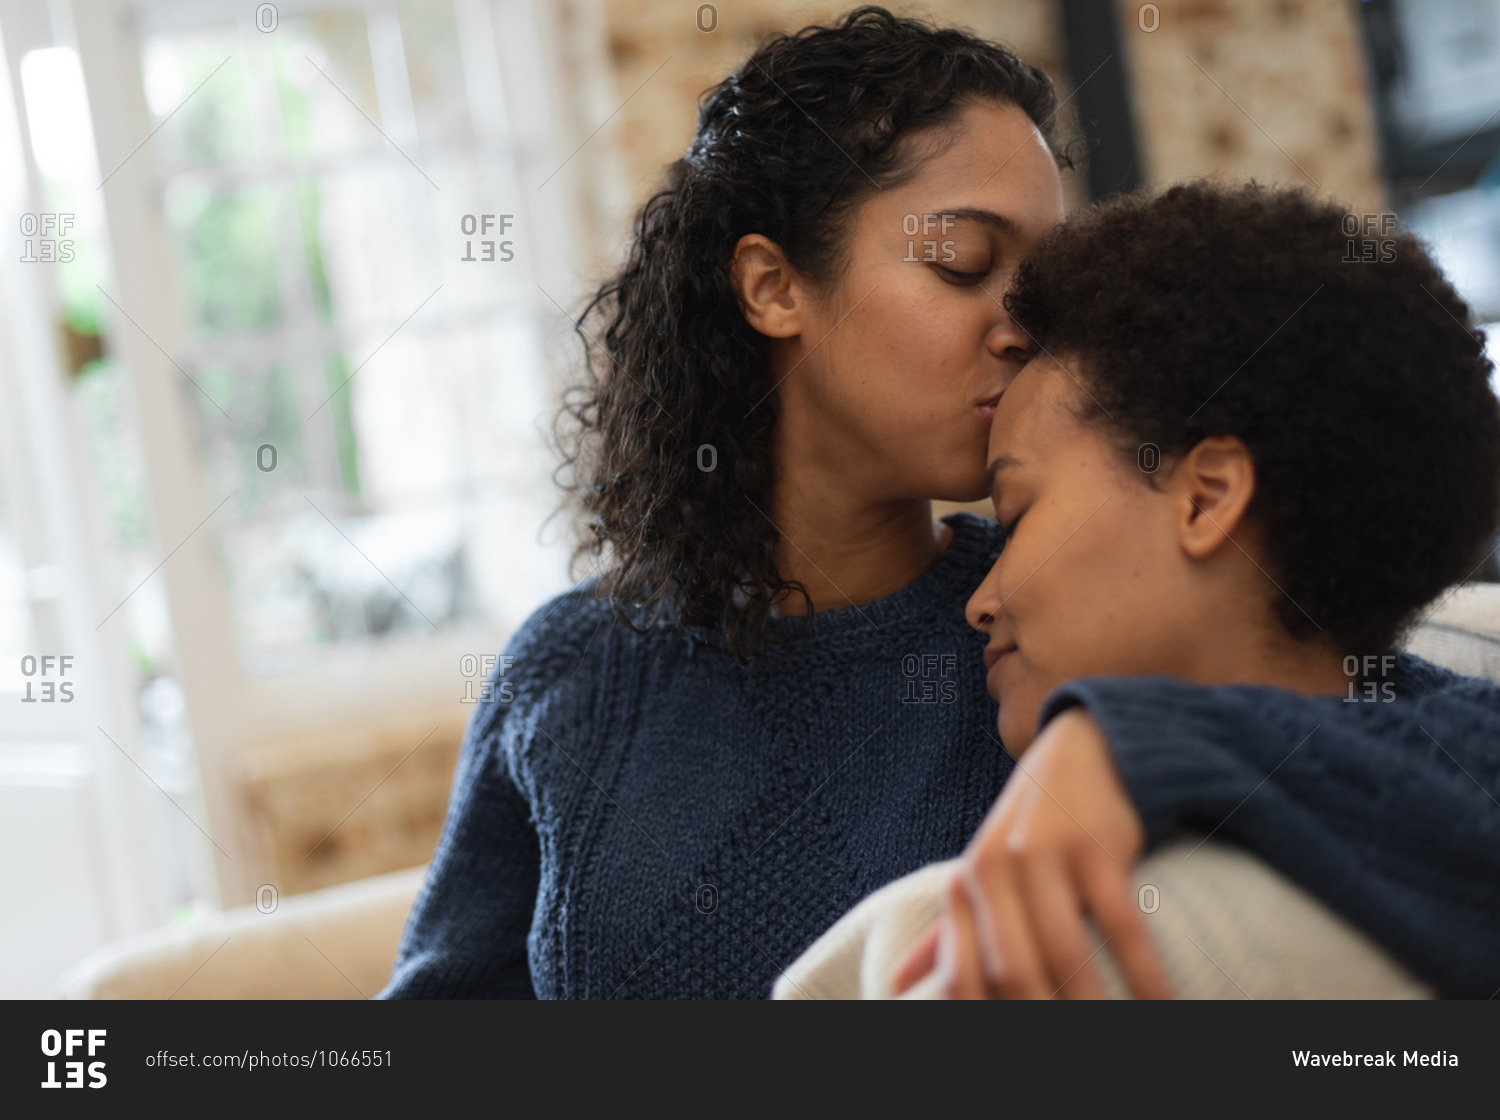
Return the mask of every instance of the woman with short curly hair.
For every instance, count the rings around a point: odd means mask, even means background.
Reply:
[[[1500,685],[1451,673],[1396,647],[1403,631],[1483,562],[1500,519],[1500,412],[1481,333],[1462,328],[1468,308],[1415,237],[1348,234],[1343,208],[1307,190],[1194,183],[1108,201],[1069,217],[1019,269],[1004,304],[1036,341],[1037,355],[1005,390],[989,438],[992,496],[1007,547],[967,604],[970,624],[987,635],[988,687],[1000,706],[999,735],[1027,774],[1011,781],[958,865],[940,865],[882,889],[845,918],[778,983],[784,994],[884,994],[904,948],[916,945],[905,979],[935,964],[955,995],[1102,995],[1094,944],[1036,867],[1056,860],[1063,882],[1109,881],[1143,854],[1105,815],[1066,811],[1074,781],[1121,761],[1145,801],[1179,782],[1194,786],[1191,819],[1203,834],[1158,848],[1123,892],[1085,887],[1090,911],[1133,910],[1147,888],[1166,909],[1148,922],[1175,994],[1294,998],[1429,994],[1488,999],[1500,984],[1500,809],[1486,790],[1500,788]],[[1035,858],[1007,834],[1007,819],[1050,817],[1067,850]],[[1220,733],[1176,734],[1206,704]],[[1224,851],[1224,840],[1248,840],[1259,860]],[[939,903],[948,920],[919,940]]]

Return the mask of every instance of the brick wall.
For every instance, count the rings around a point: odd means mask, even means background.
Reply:
[[[632,214],[653,188],[665,166],[684,153],[694,133],[698,96],[737,66],[768,35],[831,20],[855,5],[819,2],[799,4],[760,0],[738,0],[716,4],[701,17],[710,31],[698,29],[700,3],[675,0],[572,0],[560,20],[571,43],[597,42],[594,53],[568,46],[562,63],[575,69],[569,83],[587,110],[568,113],[580,140],[612,111],[615,116],[578,153],[574,178],[589,235],[577,265],[587,279],[598,279],[618,260]],[[1065,91],[1069,88],[1060,22],[1054,0],[1012,0],[1000,3],[977,0],[944,0],[927,6],[891,4],[892,10],[964,26],[1004,43],[1047,71]],[[598,63],[608,72],[602,75],[591,69]],[[1081,184],[1069,189],[1081,200]]]
[[[427,862],[439,838],[464,726],[475,705],[455,703],[430,715],[365,733],[335,726],[322,734],[262,746],[242,759],[238,778],[254,833],[250,838],[259,879],[288,895]]]
[[[1377,142],[1355,3],[1338,0],[1162,0],[1150,5],[1116,0],[1147,180],[1153,185],[1214,172],[1238,180],[1253,178],[1266,182],[1296,182],[1322,189],[1361,212],[1382,210],[1386,199],[1379,172]]]
[[[1361,210],[1376,210],[1385,204],[1355,4],[1334,0],[1166,0],[1150,5],[1116,0],[1146,180],[1153,186],[1213,172],[1237,179],[1312,183]],[[593,275],[613,263],[632,211],[649,193],[664,166],[684,152],[694,130],[698,95],[730,71],[768,34],[833,19],[852,5],[748,0],[717,4],[714,31],[698,29],[699,3],[653,0],[574,0],[568,17],[574,30],[595,36],[606,75],[579,73],[579,88],[590,89],[592,117],[572,115],[581,137],[613,110],[616,116],[580,152],[594,172],[596,206],[603,235],[596,239],[585,270]],[[893,5],[893,10],[958,24],[1005,43],[1052,76],[1066,98],[1073,90],[1057,0],[941,0],[926,6]],[[1085,200],[1082,179],[1070,176],[1069,204]],[[571,64],[586,69],[589,60],[575,56]],[[703,23],[713,25],[715,13],[704,12]]]

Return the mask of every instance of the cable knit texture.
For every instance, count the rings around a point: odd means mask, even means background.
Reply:
[[[990,521],[955,514],[951,542],[933,566],[909,586],[875,603],[817,613],[809,631],[738,666],[716,639],[661,624],[639,634],[615,621],[608,606],[582,587],[553,601],[526,623],[508,647],[511,702],[481,706],[466,735],[444,835],[405,936],[388,996],[767,997],[778,972],[864,895],[919,866],[958,854],[998,793],[1012,765],[996,739],[997,705],[985,692],[981,659],[984,638],[964,623],[964,604],[998,555],[1001,533]],[[782,632],[802,625],[790,617],[770,623]]]
[[[442,839],[407,926],[386,997],[767,997],[779,972],[866,894],[924,865],[957,855],[979,825],[1013,766],[996,738],[997,705],[984,691],[983,637],[965,625],[963,607],[997,556],[1003,539],[994,523],[959,513],[951,543],[933,567],[911,585],[877,602],[816,614],[807,633],[738,666],[716,638],[664,624],[633,632],[584,586],[554,600],[521,627],[496,669],[493,701],[479,706],[467,731]],[[1391,759],[1410,737],[1372,751],[1363,737],[1406,724],[1363,704],[1339,705],[1312,717],[1355,729],[1346,735],[1315,735],[1285,764],[1287,729],[1312,709],[1286,692],[1194,689],[1169,680],[1060,692],[1058,703],[1085,703],[1127,746],[1115,756],[1154,841],[1203,816],[1245,845],[1351,917],[1421,974],[1469,983],[1482,972],[1473,951],[1500,926],[1498,880],[1463,878],[1495,864],[1494,806],[1433,749]],[[1447,821],[1486,852],[1464,857],[1438,822]],[[1495,764],[1462,754],[1493,789]],[[1435,961],[1430,945],[1461,949],[1457,964]],[[1496,742],[1496,704],[1488,697],[1488,739]],[[1434,734],[1459,733],[1459,725],[1435,719]],[[777,619],[773,630],[801,627],[801,619]],[[1340,856],[1311,855],[1329,842]],[[1432,928],[1452,918],[1458,933]],[[1382,938],[1387,921],[1403,932]]]

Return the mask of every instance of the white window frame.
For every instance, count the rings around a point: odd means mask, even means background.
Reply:
[[[321,729],[370,728],[421,718],[423,711],[450,712],[457,697],[456,668],[462,655],[496,649],[506,636],[493,627],[334,653],[318,667],[283,677],[257,677],[242,671],[233,636],[228,583],[208,532],[195,532],[221,497],[208,492],[193,450],[193,428],[177,381],[183,376],[166,356],[185,349],[186,327],[169,234],[149,179],[156,169],[148,151],[124,158],[155,126],[142,89],[141,48],[145,27],[218,25],[253,18],[254,5],[206,0],[72,0],[73,34],[83,67],[101,168],[120,166],[103,187],[112,260],[128,263],[129,276],[114,278],[114,289],[129,293],[131,317],[151,325],[151,339],[112,313],[109,337],[129,374],[144,455],[158,550],[172,557],[152,578],[163,580],[170,611],[178,677],[186,698],[211,837],[235,858],[213,851],[220,901],[225,905],[248,903],[265,877],[268,855],[262,851],[237,779],[246,754],[258,747],[289,741],[316,743]],[[520,182],[540,183],[568,157],[569,130],[557,120],[550,17],[534,0],[453,0],[469,50],[493,44],[492,76],[503,83]],[[566,302],[573,294],[570,186],[564,179],[558,190],[526,191],[515,201],[519,228],[546,231],[549,251],[534,253],[536,285]],[[392,19],[395,5],[385,2],[281,0],[281,18],[306,9],[348,6]],[[559,316],[540,292],[532,310],[553,334]]]

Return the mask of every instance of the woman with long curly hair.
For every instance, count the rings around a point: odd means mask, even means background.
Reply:
[[[589,579],[535,612],[499,661],[510,687],[479,707],[466,734],[444,834],[405,934],[387,996],[765,997],[780,970],[860,897],[922,865],[959,854],[1011,773],[980,664],[985,636],[966,625],[963,605],[1000,553],[1004,535],[992,521],[962,513],[933,522],[932,501],[983,498],[987,436],[997,401],[1032,349],[1000,304],[1012,270],[1063,216],[1060,170],[1068,164],[1049,79],[1004,49],[969,34],[864,8],[831,25],[772,37],[702,99],[696,138],[640,213],[626,261],[588,305],[589,376],[565,410],[567,484],[583,513]],[[1193,782],[1154,788],[1148,766],[1118,760],[1128,789],[1156,788],[1136,825],[1143,835],[1164,836],[1194,801]],[[1159,991],[1139,923],[1124,913],[1112,929],[1138,990]]]

